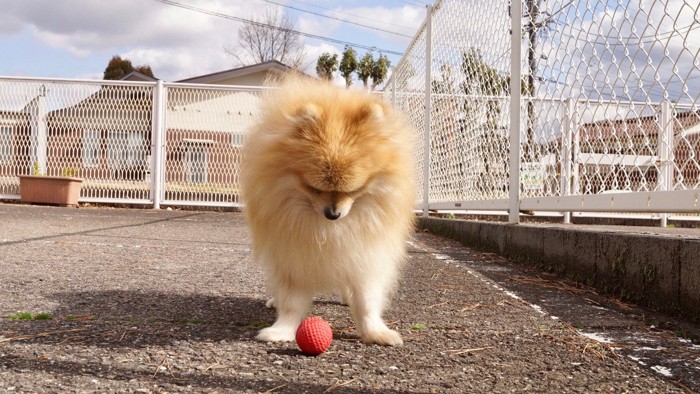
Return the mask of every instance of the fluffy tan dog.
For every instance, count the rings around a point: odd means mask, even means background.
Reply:
[[[397,346],[403,343],[400,334],[386,326],[381,315],[396,284],[401,266],[406,257],[406,242],[413,230],[415,194],[412,135],[406,128],[403,118],[381,99],[360,91],[340,89],[324,82],[309,79],[289,78],[280,90],[270,91],[263,100],[262,119],[248,137],[244,150],[242,185],[246,216],[252,231],[254,260],[262,265],[267,273],[273,298],[267,304],[277,308],[277,320],[272,326],[261,330],[256,338],[265,341],[293,341],[297,327],[310,311],[314,293],[337,291],[348,304],[362,342]]]

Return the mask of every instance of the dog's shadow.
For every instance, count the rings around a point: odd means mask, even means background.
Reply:
[[[252,341],[258,330],[271,324],[275,318],[275,311],[265,307],[265,301],[261,299],[204,295],[200,294],[179,294],[154,292],[112,290],[108,291],[58,293],[53,296],[60,306],[52,312],[51,320],[5,320],[4,328],[18,335],[33,337],[42,342],[58,343],[69,339],[78,340],[84,344],[106,347],[140,347],[165,345],[181,340],[210,341],[232,340],[241,341]]]

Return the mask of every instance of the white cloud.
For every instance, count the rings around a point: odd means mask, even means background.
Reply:
[[[307,32],[322,36],[332,36],[335,31],[341,26],[341,22],[327,19],[316,16],[309,15],[305,15],[297,19],[296,24],[296,30],[303,32]]]
[[[0,37],[17,46],[29,39],[35,47],[47,47],[64,56],[60,61],[82,67],[72,75],[63,75],[70,72],[68,64],[60,76],[95,75],[100,74],[113,54],[127,57],[136,65],[146,64],[151,66],[157,77],[167,80],[176,80],[227,69],[235,66],[235,60],[224,52],[224,47],[236,44],[238,31],[243,23],[153,1],[135,0],[104,1],[86,0],[0,0]],[[297,30],[369,46],[381,47],[399,42],[392,47],[401,52],[410,39],[366,29],[306,13],[279,8],[297,17]],[[368,0],[348,2],[335,2],[338,11],[363,17],[359,18],[348,15],[333,14],[337,17],[412,35],[424,18],[424,9],[403,5],[393,9],[385,6],[369,7],[350,7],[371,4]],[[260,1],[178,0],[181,4],[241,18],[256,19],[268,7],[275,7]],[[315,74],[315,59],[324,51],[342,52],[343,44],[333,44],[304,37],[300,37],[309,51],[310,74]],[[6,70],[20,70],[40,56],[30,54],[0,68]],[[57,65],[47,63],[48,74],[56,74]],[[87,71],[96,64],[100,64],[99,70]]]
[[[88,0],[56,1],[46,2],[34,0],[18,2],[4,2],[0,4],[18,20],[30,27],[35,37],[49,46],[67,51],[77,58],[84,58],[100,53],[118,54],[128,58],[135,64],[149,64],[158,77],[166,79],[184,78],[233,67],[233,61],[225,55],[223,47],[235,39],[240,23],[154,2],[147,2],[135,0],[108,2],[97,2]],[[198,7],[233,15],[254,12],[252,4],[240,2],[224,6],[217,1],[203,0],[192,4]],[[104,59],[105,66],[110,57]]]
[[[376,7],[342,8],[336,9],[344,14],[344,18],[369,26],[379,29],[403,34],[410,37],[405,37],[380,31],[375,31],[379,36],[392,42],[404,45],[407,45],[426,17],[426,11],[423,7],[404,6],[400,8],[390,8],[380,6]],[[354,18],[350,15],[367,16],[372,19],[366,19]]]

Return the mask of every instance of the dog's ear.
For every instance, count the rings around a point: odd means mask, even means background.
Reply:
[[[357,121],[374,121],[383,119],[385,117],[387,110],[382,102],[377,101],[375,102],[368,102],[361,106],[357,114]]]
[[[294,125],[295,135],[300,138],[305,139],[313,139],[317,134],[317,126],[320,122],[323,111],[321,107],[312,103],[306,103],[292,114],[286,115],[287,119]]]
[[[312,103],[308,103],[297,109],[293,114],[287,115],[287,118],[294,123],[298,125],[303,125],[316,122],[320,120],[322,113],[322,109],[317,105]]]

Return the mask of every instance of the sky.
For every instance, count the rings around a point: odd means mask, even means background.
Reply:
[[[170,1],[154,0],[0,0],[0,53],[4,54],[0,66],[0,76],[17,76],[57,78],[101,79],[108,62],[114,54],[131,60],[134,65],[149,65],[158,79],[174,81],[230,69],[240,65],[223,49],[237,45],[238,30],[245,24],[233,18],[259,20],[266,9],[276,8],[293,19],[297,31],[330,39],[335,41],[300,36],[307,54],[308,73],[314,74],[315,60],[324,52],[341,53],[346,43],[377,48],[375,55],[384,50],[393,64],[399,63],[400,55],[388,52],[403,53],[425,18],[427,0],[174,0]],[[368,49],[355,48],[361,57]],[[198,9],[185,9],[176,4]]]
[[[376,53],[385,52],[395,67],[425,18],[427,0],[49,0],[0,0],[0,48],[3,58],[0,62],[0,76],[20,76],[100,79],[110,58],[117,55],[130,59],[134,65],[150,65],[158,79],[175,81],[233,68],[239,65],[223,48],[237,45],[238,30],[245,24],[234,19],[259,19],[268,10],[276,8],[292,19],[298,31],[332,40],[301,36],[307,55],[308,73],[314,74],[315,60],[324,52],[341,53],[345,43],[358,44],[366,48],[356,48],[360,57],[371,47],[377,48]],[[591,98],[643,100],[648,97],[681,102],[694,102],[700,89],[700,67],[697,62],[700,49],[700,5],[694,0],[541,0],[541,15],[552,15],[552,21],[539,35],[536,43],[538,94],[547,97],[581,95]],[[445,5],[434,19],[434,69],[439,70],[442,62],[451,62],[456,70],[460,67],[461,52],[470,47],[477,47],[488,62],[501,73],[509,72],[508,0],[471,0],[467,2],[448,2],[464,8],[453,12]],[[418,52],[416,65],[418,85],[424,62]]]

